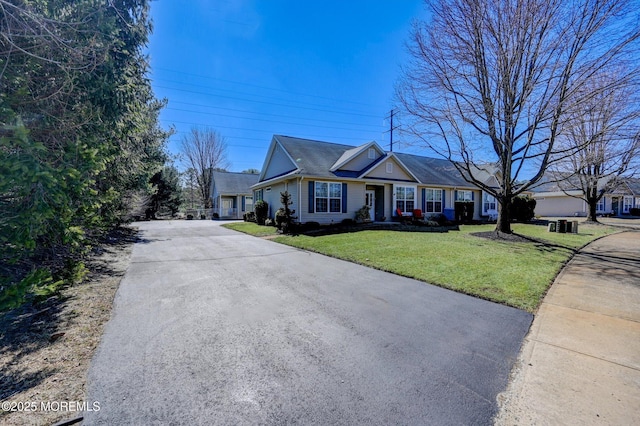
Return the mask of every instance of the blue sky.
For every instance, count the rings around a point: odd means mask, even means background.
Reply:
[[[407,58],[404,44],[408,37],[413,19],[424,17],[422,0],[381,1],[345,0],[304,1],[264,0],[194,0],[184,1],[161,0],[150,3],[154,29],[149,45],[152,85],[157,98],[167,98],[168,104],[160,116],[163,127],[174,126],[177,133],[170,140],[169,151],[177,154],[180,140],[194,127],[215,129],[226,138],[231,172],[252,168],[260,169],[273,134],[279,134],[356,145],[375,140],[385,149],[389,149],[389,122],[385,119],[394,105],[394,89],[402,62]],[[394,151],[414,152],[404,145],[395,144]]]

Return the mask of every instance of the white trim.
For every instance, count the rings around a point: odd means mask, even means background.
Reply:
[[[342,214],[343,207],[342,204],[343,193],[342,192],[343,182],[339,181],[314,181],[314,192],[313,197],[314,209],[314,213],[329,214]],[[327,197],[317,197],[317,184],[327,184]],[[327,203],[327,211],[318,211],[318,207],[317,202],[318,199],[326,199]],[[331,197],[331,184],[338,185],[340,190],[340,197]],[[331,211],[331,200],[336,200],[337,198],[340,202],[338,211]]]
[[[385,161],[379,161],[375,166],[358,176],[357,179],[365,179],[368,174],[372,173],[375,169],[379,167],[383,164],[386,164],[389,159],[393,158],[402,169],[406,173],[412,178],[413,178],[416,183],[421,183],[420,181],[402,161],[393,153],[387,153]],[[368,177],[368,179],[376,179],[374,176],[374,178]]]
[[[481,192],[482,214],[484,216],[497,217],[498,210],[497,209],[498,206],[496,197],[484,191]],[[492,204],[491,200],[488,197],[491,197],[493,200],[493,204],[495,204],[495,209],[486,209],[485,206],[485,197],[487,197],[487,203],[488,204]]]
[[[439,213],[444,213],[445,195],[443,195],[443,190],[446,195],[446,190],[443,188],[429,187],[424,187],[425,193],[424,206],[425,204],[424,213],[432,213],[430,214]],[[434,202],[433,211],[429,211],[427,207],[427,192],[431,190],[434,195],[434,199],[429,202]],[[440,209],[439,211],[435,209],[435,203],[440,202]],[[439,201],[435,195],[435,194],[439,194]]]
[[[290,155],[288,152],[277,138],[277,135],[274,135],[263,164],[261,171],[259,175],[259,181],[264,179],[268,164],[270,164],[275,149],[278,145],[288,158],[292,164],[295,168],[294,172],[298,172],[299,168],[296,162]]]
[[[333,165],[329,170],[333,172],[339,169],[347,163],[361,154],[365,152],[366,149],[372,148],[376,150],[380,154],[384,155],[384,151],[374,140],[363,145],[347,150]],[[375,156],[372,160],[376,160]]]
[[[413,208],[408,210],[406,208],[406,204],[407,200],[406,195],[402,200],[405,202],[404,209],[401,209],[403,213],[408,213],[413,214],[413,210],[418,209],[418,190],[417,185],[407,184],[398,183],[398,184],[394,183],[392,188],[393,210],[394,214],[398,208],[397,203],[398,202],[397,195],[397,188],[412,188],[414,196],[413,200]]]

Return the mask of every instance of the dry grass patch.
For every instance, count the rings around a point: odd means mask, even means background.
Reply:
[[[90,273],[81,284],[65,289],[57,296],[35,306],[26,305],[0,315],[0,402],[10,404],[32,404],[39,409],[34,412],[0,410],[0,424],[15,425],[47,425],[79,416],[83,413],[67,411],[41,411],[41,402],[80,402],[85,400],[86,376],[90,362],[101,338],[104,325],[110,318],[113,299],[120,282],[129,264],[132,245],[135,238],[135,230],[125,229],[115,234],[87,264]]]

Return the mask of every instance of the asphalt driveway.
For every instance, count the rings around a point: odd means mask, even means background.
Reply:
[[[533,318],[531,314],[376,270],[288,247],[221,228],[216,221],[164,221],[139,224],[143,240],[134,246],[131,265],[117,293],[113,315],[89,371],[88,401],[99,401],[101,410],[85,413],[86,424],[489,424],[497,410],[496,395],[507,387],[508,375]]]

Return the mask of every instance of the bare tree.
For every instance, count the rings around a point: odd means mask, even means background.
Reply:
[[[225,139],[216,131],[208,129],[202,130],[196,128],[192,128],[191,133],[183,138],[181,146],[181,151],[188,163],[189,167],[193,169],[202,202],[205,208],[211,208],[212,204],[211,194],[212,176],[212,172],[216,169],[226,169],[229,165],[226,156],[226,151],[227,147]]]
[[[587,221],[597,222],[596,212],[598,203],[606,193],[616,189],[625,179],[638,173],[640,166],[640,116],[637,81],[630,79],[627,85],[610,84],[618,79],[610,75],[604,75],[583,86],[576,95],[580,108],[572,108],[559,141],[559,146],[568,151],[577,150],[575,155],[563,158],[552,167],[549,173],[550,180],[568,195],[583,199],[588,205]],[[577,188],[582,194],[578,196],[572,194]]]
[[[416,22],[408,45],[412,58],[398,87],[398,96],[412,121],[406,128],[417,140],[452,162],[467,180],[495,197],[499,206],[497,231],[511,233],[509,209],[512,199],[540,180],[550,163],[575,153],[579,146],[568,149],[556,144],[569,108],[579,108],[580,104],[574,100],[577,91],[598,72],[621,60],[637,61],[637,46],[640,35],[637,10],[631,0],[425,0],[431,15],[430,22]],[[491,185],[486,178],[487,164],[492,164],[499,186]]]

